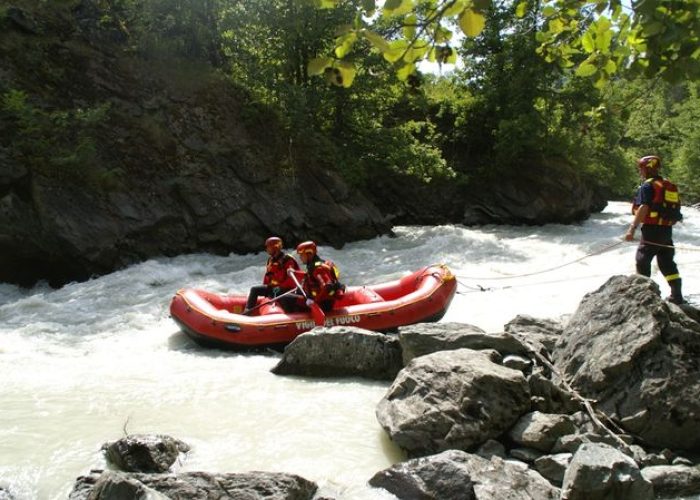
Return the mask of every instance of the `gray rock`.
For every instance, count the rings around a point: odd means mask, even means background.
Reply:
[[[526,373],[531,369],[532,365],[532,360],[522,356],[514,355],[508,355],[503,358],[502,364],[507,367],[513,369]]]
[[[541,371],[536,371],[528,376],[528,382],[533,399],[533,408],[538,411],[545,413],[575,413],[581,406],[581,404],[575,397],[553,381],[543,375]]]
[[[102,474],[96,482],[89,495],[89,500],[168,500],[168,497],[148,487],[143,483],[123,472],[113,472],[109,471]]]
[[[688,466],[692,466],[694,465],[692,461],[687,458],[679,456],[675,458],[672,461],[671,465],[677,466],[675,465]]]
[[[658,286],[647,278],[636,275],[613,277],[599,289],[586,295],[567,325],[553,352],[554,363],[568,378],[573,386],[586,397],[596,400],[598,408],[617,419],[630,434],[636,435],[652,446],[696,450],[700,448],[700,366],[697,362],[697,354],[700,350],[700,324],[690,318],[678,307],[672,307],[660,298]]]
[[[9,490],[4,487],[0,486],[0,500],[15,500],[15,498],[11,493]]]
[[[498,441],[490,439],[484,443],[480,446],[476,452],[476,454],[488,460],[495,456],[504,459],[506,458],[506,450],[503,444]]]
[[[589,443],[581,445],[574,455],[564,475],[562,490],[562,500],[654,500],[654,491],[651,483],[643,477],[637,465],[633,459],[610,446],[602,443]]]
[[[658,465],[643,468],[641,472],[644,478],[653,484],[655,495],[661,498],[665,498],[700,494],[700,468],[683,465]]]
[[[273,373],[280,375],[296,375],[324,377],[359,376],[372,379],[385,380],[393,380],[402,367],[401,348],[397,337],[356,328],[338,326],[316,328],[299,336],[287,346],[279,363],[272,369]]]
[[[192,472],[173,474],[120,473],[115,476],[115,472],[91,471],[89,475],[78,477],[68,500],[121,500],[134,498],[129,496],[95,496],[101,492],[95,488],[101,486],[117,493],[122,491],[138,493],[144,492],[149,493],[153,490],[162,496],[169,498],[195,500],[228,499],[303,500],[311,500],[317,490],[317,485],[297,475],[282,473],[261,472],[216,474],[201,472]],[[140,489],[139,483],[144,486]]]
[[[529,464],[533,463],[539,458],[543,456],[542,452],[533,448],[519,447],[517,448],[512,448],[509,452],[509,456],[516,460]]]
[[[187,453],[191,448],[186,444],[169,436],[163,435],[152,435],[134,434],[110,443],[105,443],[102,447],[107,459],[120,470],[128,472],[144,472],[148,473],[168,471],[178,458],[180,453]]]
[[[540,319],[525,315],[518,315],[504,326],[504,331],[517,337],[521,337],[525,340],[539,342],[549,353],[553,350],[556,343],[563,330],[561,322],[549,319]]]
[[[402,348],[404,365],[408,364],[414,358],[435,352],[465,348],[475,350],[484,350],[493,349],[502,354],[528,354],[528,349],[522,343],[510,334],[500,333],[487,333],[477,327],[471,325],[458,323],[422,323],[399,328],[399,338]]]
[[[578,434],[571,434],[559,437],[553,446],[551,451],[556,454],[561,453],[575,453],[582,444],[591,442],[590,438],[585,435],[576,433]]]
[[[444,351],[415,358],[398,375],[385,396],[378,405],[376,412],[378,420],[393,441],[413,456],[426,455],[450,449],[468,450],[498,436],[511,427],[529,407],[529,388],[522,373],[493,363],[484,353],[467,349],[459,349],[452,351]]]
[[[376,474],[368,481],[371,486],[383,488],[401,499],[419,500],[452,499],[469,500],[554,500],[559,498],[559,490],[551,485],[537,473],[520,467],[496,457],[489,460],[457,450],[449,450],[439,454],[402,462]]]
[[[516,443],[522,446],[529,447],[547,453],[551,451],[558,438],[575,432],[575,427],[571,419],[565,415],[540,413],[536,411],[523,415],[513,427],[509,430],[509,437]]]
[[[559,453],[557,454],[541,456],[534,461],[534,469],[553,484],[557,486],[561,486],[563,481],[566,470],[573,456],[573,453]]]

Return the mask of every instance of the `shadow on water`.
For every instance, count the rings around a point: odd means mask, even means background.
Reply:
[[[271,357],[281,357],[282,351],[267,347],[239,349],[226,349],[214,347],[207,347],[199,345],[179,329],[168,337],[167,344],[168,350],[178,352],[193,354],[200,357],[209,358],[235,357],[248,356],[256,356],[265,355]]]

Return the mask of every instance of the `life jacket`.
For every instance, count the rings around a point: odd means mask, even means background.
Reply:
[[[319,301],[331,299],[336,299],[345,291],[345,286],[339,281],[340,273],[338,268],[332,261],[328,260],[324,261],[317,257],[307,265],[307,273],[310,278],[306,282],[307,293],[315,300]]]
[[[682,220],[680,195],[677,186],[667,179],[657,177],[648,179],[644,182],[652,184],[653,191],[653,196],[648,214],[643,221],[643,224],[671,226]],[[635,214],[640,205],[639,195],[633,203],[633,212]]]
[[[287,269],[293,269],[298,270],[299,266],[292,255],[283,253],[278,256],[268,258],[265,275],[263,279],[263,284],[273,287],[278,287],[284,290],[288,290],[297,287],[293,280],[288,274]]]

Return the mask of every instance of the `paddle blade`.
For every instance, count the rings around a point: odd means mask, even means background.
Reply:
[[[325,323],[325,314],[317,303],[313,302],[310,306],[310,310],[316,326],[323,326]]]

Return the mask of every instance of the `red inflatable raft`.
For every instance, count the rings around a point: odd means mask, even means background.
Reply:
[[[275,302],[268,303],[269,299],[261,299],[253,315],[241,315],[247,297],[243,295],[221,295],[199,289],[185,288],[178,291],[171,302],[170,311],[172,317],[184,333],[202,346],[235,349],[282,346],[290,342],[300,334],[317,326],[309,312],[287,313]],[[435,322],[442,318],[455,294],[457,283],[447,266],[434,264],[395,281],[369,286],[349,286],[343,297],[336,302],[334,309],[325,314],[325,326],[348,325],[376,331],[391,331],[400,326],[423,322]]]

